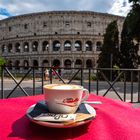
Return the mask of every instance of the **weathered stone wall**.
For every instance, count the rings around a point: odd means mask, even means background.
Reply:
[[[36,13],[30,14],[17,16],[5,19],[0,21],[0,54],[7,59],[7,65],[22,66],[32,65],[37,66],[51,66],[58,63],[61,67],[67,66],[68,67],[96,67],[98,56],[100,52],[100,48],[103,42],[103,35],[108,24],[113,20],[117,20],[120,34],[121,33],[123,21],[124,21],[124,17],[116,16],[108,14],[99,13],[87,11],[54,11],[50,12]]]

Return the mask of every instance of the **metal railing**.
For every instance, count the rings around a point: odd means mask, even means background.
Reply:
[[[122,69],[116,70],[118,69],[102,68],[93,69],[91,68],[68,68],[40,67],[26,67],[26,68],[21,66],[19,67],[14,67],[2,66],[0,70],[1,74],[1,99],[6,98],[18,96],[23,96],[35,95],[41,93],[43,93],[43,85],[47,83],[54,83],[75,84],[79,84],[83,86],[89,90],[92,93],[102,96],[106,96],[124,101],[128,101],[133,103],[137,103],[140,102],[140,70],[138,69]],[[46,82],[45,77],[45,76],[44,72],[46,68],[47,69],[49,70],[49,76]],[[55,78],[53,74],[53,73],[55,73]]]

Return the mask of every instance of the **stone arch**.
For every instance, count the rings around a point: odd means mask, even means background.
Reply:
[[[24,60],[23,63],[24,69],[28,69],[29,67],[29,61],[28,60]]]
[[[6,52],[6,45],[4,45],[6,44],[2,45],[2,51],[1,49],[2,53]]]
[[[89,60],[86,60],[86,68],[93,68],[93,63],[91,59],[87,59]]]
[[[72,48],[71,42],[68,40],[64,42],[64,51],[71,51],[71,46]]]
[[[54,40],[56,41],[53,41],[53,51],[59,51],[61,46],[60,42],[58,40]]]
[[[35,40],[32,44],[32,50],[33,52],[37,52],[38,50],[38,42],[36,41]]]
[[[52,66],[60,66],[60,60],[56,59],[54,59],[52,64],[54,65]]]
[[[85,45],[86,51],[92,51],[92,42],[90,41],[86,41]]]
[[[72,63],[70,59],[66,59],[64,62],[64,67],[69,68],[71,68]]]
[[[18,60],[16,60],[14,64],[15,66],[16,71],[17,70],[21,70],[20,69],[19,65],[20,67],[20,61]]]
[[[23,44],[23,48],[24,52],[29,52],[29,43],[28,42],[24,42]]]
[[[12,69],[13,64],[14,63],[10,60],[9,59],[7,63],[8,69]]]
[[[74,45],[76,51],[82,51],[82,42],[79,40],[77,40]]]
[[[96,51],[101,51],[102,43],[101,41],[97,41],[96,44]]]
[[[42,66],[45,67],[49,67],[49,61],[45,59],[45,60],[42,61]]]
[[[35,67],[35,69],[39,69],[38,68],[39,65],[38,60],[33,60],[33,67]]]
[[[82,60],[80,59],[76,59],[75,63],[75,67],[78,68],[82,67]]]
[[[15,46],[15,52],[21,52],[21,50],[20,43],[16,43]]]
[[[9,43],[7,47],[9,53],[12,52],[13,47],[12,43]]]
[[[42,46],[42,51],[48,51],[49,49],[49,45],[48,41],[43,41]]]

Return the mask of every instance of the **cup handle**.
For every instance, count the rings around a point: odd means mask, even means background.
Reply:
[[[85,96],[81,99],[81,103],[82,103],[87,99],[89,95],[89,91],[88,90],[84,88],[83,91],[85,94]]]

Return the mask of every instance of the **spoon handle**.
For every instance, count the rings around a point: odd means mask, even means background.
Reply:
[[[82,103],[93,104],[102,104],[102,102],[100,101],[85,101]]]

